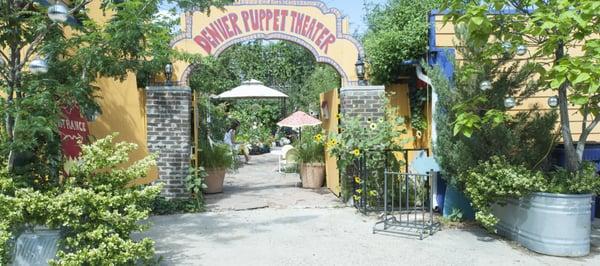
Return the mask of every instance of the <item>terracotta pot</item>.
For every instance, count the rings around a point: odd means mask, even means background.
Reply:
[[[325,165],[322,163],[314,163],[310,164],[301,164],[300,169],[300,175],[302,182],[302,186],[305,188],[320,188],[323,186],[325,178]]]
[[[206,169],[208,175],[205,180],[207,187],[204,191],[207,194],[222,193],[223,191],[224,177],[225,179],[226,169],[224,168],[218,168],[216,169]]]

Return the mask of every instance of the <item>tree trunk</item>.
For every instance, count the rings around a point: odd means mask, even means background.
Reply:
[[[569,106],[568,101],[568,94],[567,94],[569,85],[567,80],[559,88],[559,108],[560,120],[561,132],[563,139],[565,155],[565,166],[568,172],[575,172],[579,170],[580,165],[581,161],[579,157],[573,141],[572,133],[570,127],[570,121],[568,109]],[[555,53],[555,60],[554,64],[556,65],[560,59],[564,57],[564,46],[561,42],[558,46]]]

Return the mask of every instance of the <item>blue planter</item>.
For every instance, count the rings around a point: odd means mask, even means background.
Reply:
[[[475,220],[475,213],[469,201],[462,191],[458,190],[451,185],[448,185],[446,188],[444,203],[443,212],[444,217],[447,217],[451,215],[454,209],[458,209],[462,211],[463,219],[468,220]]]
[[[444,207],[445,201],[446,188],[447,186],[446,181],[440,176],[442,175],[437,175],[437,179],[436,196],[436,200],[438,204],[439,208],[439,212],[443,214]]]

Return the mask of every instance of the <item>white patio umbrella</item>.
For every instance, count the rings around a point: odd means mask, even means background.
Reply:
[[[277,90],[265,86],[262,82],[252,79],[252,80],[241,82],[243,83],[239,86],[214,97],[214,99],[219,99],[223,100],[228,99],[248,99],[269,98],[273,99],[278,98],[288,98],[287,95]]]

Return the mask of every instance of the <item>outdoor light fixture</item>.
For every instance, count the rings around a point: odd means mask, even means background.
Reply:
[[[514,107],[516,106],[516,102],[514,98],[512,97],[509,97],[505,98],[504,102],[504,106],[509,109]]]
[[[559,98],[556,96],[552,96],[548,98],[548,105],[552,108],[556,108],[559,104]]]
[[[363,85],[364,84],[365,74],[365,64],[364,62],[361,53],[360,55],[359,53],[358,58],[355,64],[356,69],[356,73],[359,80],[359,85]]]
[[[54,4],[48,8],[48,15],[50,19],[54,22],[60,22],[62,23],[67,21],[68,17],[68,8],[61,4]]]
[[[486,91],[492,89],[492,85],[490,81],[489,80],[485,80],[480,83],[480,88],[482,91]]]
[[[169,86],[171,85],[171,80],[173,72],[173,67],[172,63],[167,63],[165,66],[164,71],[166,79],[166,83],[168,87]]]
[[[518,47],[517,45],[516,54],[520,56],[521,56],[525,55],[528,51],[527,47],[524,45],[519,45]]]
[[[48,69],[48,66],[46,61],[42,59],[38,58],[37,58],[33,60],[32,60],[29,65],[29,71],[33,74],[43,74],[47,73]]]

